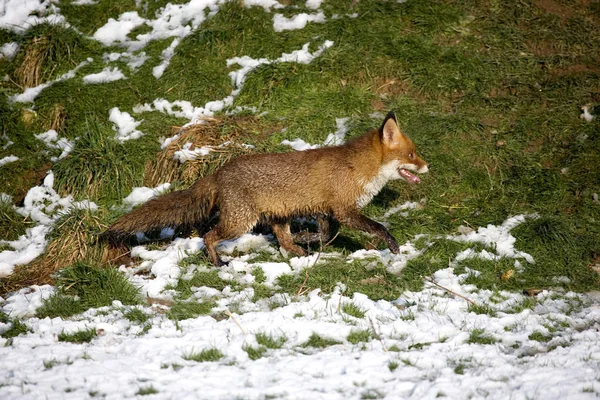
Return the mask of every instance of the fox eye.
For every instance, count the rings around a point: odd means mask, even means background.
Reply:
[[[414,155],[415,156],[413,152],[412,151],[409,155],[409,157],[411,160],[414,159]]]

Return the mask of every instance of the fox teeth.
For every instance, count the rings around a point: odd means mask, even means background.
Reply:
[[[409,170],[404,169],[400,169],[400,171],[399,171],[401,176],[411,183],[419,183],[421,182],[420,178],[413,174],[408,171]]]

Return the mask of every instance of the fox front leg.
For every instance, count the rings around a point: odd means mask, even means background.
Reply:
[[[357,211],[353,210],[353,211],[336,212],[336,217],[340,223],[349,227],[369,233],[373,234],[386,242],[391,252],[397,254],[399,253],[399,245],[387,229],[386,227],[379,223],[368,218]]]

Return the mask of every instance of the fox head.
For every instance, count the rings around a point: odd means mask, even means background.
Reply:
[[[420,178],[409,171],[424,173],[428,172],[428,164],[417,155],[414,143],[405,135],[400,130],[397,123],[396,117],[394,112],[390,111],[386,117],[379,131],[379,136],[382,146],[383,157],[382,160],[382,169],[383,167],[389,180],[401,179],[409,183],[420,183]]]

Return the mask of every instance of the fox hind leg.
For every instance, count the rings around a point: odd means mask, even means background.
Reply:
[[[204,235],[204,244],[212,261],[215,266],[221,266],[226,265],[219,256],[216,251],[216,247],[221,241],[226,240],[234,239],[241,236],[254,226],[258,220],[258,217],[254,218],[234,219],[236,218],[227,218],[227,215],[222,213],[220,217],[220,221],[214,228]],[[236,221],[233,224],[232,221]]]
[[[289,221],[283,222],[279,221],[277,222],[272,222],[271,226],[281,248],[285,249],[287,252],[295,254],[299,256],[306,256],[307,252],[301,247],[295,244],[291,233]]]

